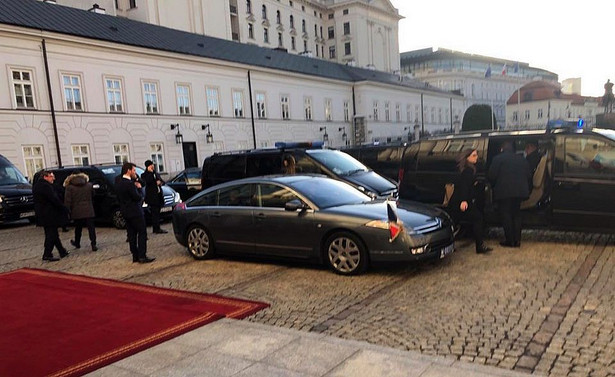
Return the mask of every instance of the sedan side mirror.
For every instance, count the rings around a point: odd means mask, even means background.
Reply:
[[[302,210],[302,211],[307,209],[307,205],[298,199],[295,199],[285,203],[285,210],[288,211],[292,211],[294,212],[298,210]]]

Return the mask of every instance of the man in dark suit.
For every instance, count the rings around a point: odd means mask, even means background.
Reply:
[[[502,144],[500,154],[494,158],[488,172],[488,178],[493,187],[493,198],[498,204],[501,220],[505,235],[505,240],[499,243],[505,247],[520,247],[521,231],[521,217],[520,206],[521,202],[529,197],[529,191],[528,182],[531,176],[529,165],[524,157],[515,153],[512,143],[507,141]]]
[[[146,171],[141,174],[142,181],[145,182],[145,201],[150,209],[152,222],[153,232],[157,234],[167,233],[168,232],[160,228],[160,216],[161,208],[164,204],[164,198],[161,187],[164,183],[159,174],[155,170],[155,166],[151,160],[147,160],[145,163]]]
[[[148,258],[146,254],[147,252],[147,237],[145,220],[142,205],[143,200],[141,188],[141,183],[133,181],[137,176],[135,164],[127,162],[123,164],[121,173],[122,177],[116,181],[116,191],[120,204],[120,209],[126,223],[130,249],[133,258],[133,262],[144,263],[154,262],[155,258]]]
[[[43,171],[33,188],[33,197],[34,201],[37,225],[44,227],[45,234],[44,251],[42,258],[45,261],[58,261],[59,258],[54,257],[52,251],[55,246],[58,250],[61,259],[68,256],[69,252],[64,248],[59,237],[58,228],[64,225],[68,222],[68,211],[59,197],[56,190],[53,186],[55,179],[54,173],[50,171]]]

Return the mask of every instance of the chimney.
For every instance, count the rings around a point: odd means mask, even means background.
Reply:
[[[99,5],[95,3],[88,11],[100,14],[106,14],[106,10],[105,9],[100,7]]]

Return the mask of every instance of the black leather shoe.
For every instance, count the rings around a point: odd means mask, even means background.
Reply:
[[[482,245],[476,249],[476,253],[480,254],[484,254],[488,253],[492,251],[492,248],[489,247],[485,245]]]
[[[92,251],[98,251],[98,247],[96,245],[92,245]]]
[[[155,258],[144,257],[146,258],[140,258],[138,261],[138,263],[142,264],[154,262]]]
[[[169,232],[163,229],[161,229],[159,230],[153,231],[154,234],[165,234]]]
[[[520,248],[520,242],[515,242],[513,245],[513,247],[518,248]]]
[[[80,244],[75,242],[75,241],[71,239],[70,242],[71,245],[78,249],[80,248]]]
[[[505,241],[501,241],[499,244],[504,247],[511,248],[515,247],[516,246],[512,243]]]
[[[60,252],[60,258],[62,258],[66,257],[70,254],[66,249],[64,252]]]
[[[52,262],[58,261],[61,259],[56,257],[50,256],[43,256],[42,259],[43,261],[47,261]]]

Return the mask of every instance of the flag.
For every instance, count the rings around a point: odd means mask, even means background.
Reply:
[[[513,68],[513,72],[516,73],[520,72],[519,71],[519,62],[516,62]]]
[[[487,78],[491,77],[491,66],[490,63],[485,73],[485,78]]]
[[[507,67],[506,63],[504,63],[501,73],[502,75],[506,75],[507,73]]]

